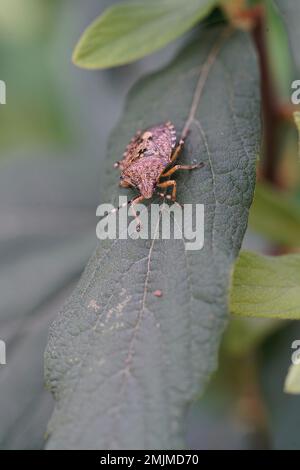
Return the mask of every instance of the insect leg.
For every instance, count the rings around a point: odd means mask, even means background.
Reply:
[[[167,188],[171,186],[172,186],[173,190],[172,188],[171,200],[174,201],[176,200],[176,191],[177,185],[175,180],[171,180],[167,181],[157,184],[157,187],[163,188]]]
[[[171,200],[171,195],[169,195],[165,193],[157,192],[156,194],[164,200]],[[183,205],[177,201],[172,201],[181,208],[183,208]]]
[[[166,177],[170,176],[175,172],[178,170],[192,170],[198,168],[200,168],[204,166],[204,163],[200,162],[202,163],[191,165],[176,165],[168,170],[166,172],[161,174],[162,177]]]
[[[171,196],[165,193],[159,192],[155,193],[160,197],[164,199],[171,200]]]
[[[185,140],[181,139],[178,145],[175,149],[171,157],[171,162],[174,162],[178,157],[184,145],[184,141]]]
[[[134,208],[134,205],[139,203],[145,199],[144,196],[140,195],[136,197],[130,202],[130,206],[134,215],[135,219],[137,222],[137,226],[136,228],[137,232],[140,232],[141,228],[141,222],[139,217],[136,212]]]

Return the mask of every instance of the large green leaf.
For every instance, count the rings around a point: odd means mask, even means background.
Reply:
[[[231,292],[230,307],[232,313],[238,315],[272,318],[293,319],[300,319],[300,291],[299,287],[300,269],[300,254],[295,254],[275,257],[269,256],[263,256],[255,253],[247,252],[242,252],[237,261],[235,267]]]
[[[105,68],[129,63],[155,51],[161,48],[191,28],[201,19],[210,13],[213,7],[217,4],[217,0],[162,0],[140,1],[123,2],[108,9],[89,26],[83,34],[74,51],[73,58],[74,63],[82,67],[91,69],[98,68]]]
[[[255,163],[259,138],[259,91],[256,59],[249,37],[242,33],[226,36],[223,30],[214,29],[202,33],[164,70],[139,82],[130,94],[124,115],[110,142],[108,160],[109,168],[122,154],[125,146],[136,129],[171,119],[179,131],[189,122],[191,130],[181,161],[205,161],[204,169],[178,175],[178,200],[182,203],[203,203],[205,207],[205,244],[201,251],[187,251],[182,240],[108,240],[100,242],[87,267],[78,286],[53,325],[45,358],[47,383],[56,398],[56,408],[50,423],[48,448],[95,448],[100,449],[127,448],[157,449],[175,448],[183,445],[183,420],[188,404],[203,388],[216,365],[218,347],[227,317],[228,292],[232,264],[239,251],[247,223],[248,209],[251,203],[255,179]],[[118,174],[110,172],[106,196],[117,193]],[[159,298],[152,294],[158,288],[164,295]]]

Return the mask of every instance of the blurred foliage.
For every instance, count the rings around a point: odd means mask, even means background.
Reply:
[[[2,0],[0,11],[0,44],[1,78],[7,85],[7,103],[5,109],[1,110],[0,118],[1,134],[0,149],[4,150],[17,147],[21,148],[25,145],[39,146],[47,144],[59,145],[71,142],[72,134],[68,121],[70,117],[68,108],[63,97],[65,92],[61,87],[59,71],[55,66],[55,61],[50,59],[53,53],[54,31],[55,22],[61,8],[61,2],[57,0]]]
[[[291,363],[292,342],[300,337],[298,323],[263,318],[259,319],[235,317],[231,321],[225,334],[220,354],[221,366],[207,393],[212,395],[211,387],[215,387],[215,394],[231,386],[236,402],[244,405],[235,409],[236,418],[245,423],[252,423],[257,431],[263,430],[255,449],[264,442],[263,447],[275,449],[299,449],[300,443],[298,437],[300,396],[289,397],[284,391],[298,393],[299,373],[299,366],[291,366],[288,377],[285,375]],[[280,131],[281,136],[280,159],[279,163],[280,187],[275,187],[260,179],[257,185],[249,219],[251,229],[262,235],[268,244],[268,252],[278,254],[298,251],[300,246],[300,211],[299,158],[300,154],[292,121],[282,123]],[[299,29],[296,25],[300,15],[299,3],[292,0],[277,0],[273,2],[266,1],[268,8],[267,42],[273,75],[281,102],[289,105],[291,90],[291,80],[299,78],[295,70],[300,71],[299,38]],[[259,308],[263,313],[276,311],[281,315],[279,308],[284,297],[287,305],[291,302],[290,291],[282,288],[290,282],[294,286],[292,290],[297,296],[299,289],[298,284],[299,276],[298,271],[299,255],[267,259],[268,269],[259,270],[256,263],[252,266],[245,263],[242,272],[242,278],[237,280],[246,296],[246,307],[253,312]],[[291,271],[287,265],[280,272],[280,265],[290,259],[293,266]],[[266,297],[264,285],[273,291],[273,295]],[[294,310],[295,317],[300,315],[300,309],[296,302]],[[258,296],[258,305],[252,297],[251,288]],[[238,309],[241,314],[247,313],[240,302]],[[241,379],[238,387],[234,386],[237,375]],[[274,309],[266,308],[269,302],[274,302]],[[258,270],[258,276],[252,271],[253,267]],[[262,3],[257,0],[251,5]],[[239,259],[237,268],[242,267]],[[292,46],[293,56],[289,55]],[[261,280],[261,292],[258,284]],[[266,303],[261,302],[265,296]],[[253,281],[250,286],[249,279]]]
[[[271,241],[289,247],[298,247],[300,238],[300,206],[293,192],[279,191],[267,184],[257,183],[256,187],[254,200],[250,210],[249,223],[252,229],[267,237]]]
[[[257,358],[258,372],[260,392],[264,403],[267,418],[268,432],[272,449],[299,450],[300,446],[299,421],[300,395],[291,395],[284,392],[284,387],[287,371],[291,363],[291,357],[293,352],[292,345],[295,339],[300,339],[300,322],[290,322],[268,338],[260,349]]]
[[[242,357],[252,353],[262,345],[264,340],[278,329],[282,327],[282,322],[280,321],[268,318],[250,318],[232,317],[223,340],[222,350],[225,356],[236,357]]]
[[[293,254],[282,256],[263,256],[255,253],[243,251],[235,264],[231,290],[230,305],[230,312],[236,315],[270,318],[293,319],[300,319],[300,291],[299,287],[300,269],[300,254]]]

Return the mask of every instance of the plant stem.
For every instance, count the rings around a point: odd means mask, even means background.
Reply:
[[[264,155],[262,163],[261,176],[266,180],[275,186],[279,186],[279,182],[277,178],[277,168],[279,148],[279,135],[281,120],[282,118],[275,85],[270,68],[265,30],[266,23],[265,18],[265,11],[263,7],[255,8],[255,20],[252,35],[257,52],[259,61],[261,78],[261,90],[264,132]]]

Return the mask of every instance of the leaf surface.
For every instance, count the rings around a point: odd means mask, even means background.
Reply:
[[[218,28],[199,34],[168,67],[138,83],[130,93],[123,118],[111,138],[108,155],[109,168],[122,155],[124,148],[137,129],[172,119],[179,132],[188,126],[191,130],[180,162],[205,161],[205,168],[178,175],[178,202],[205,204],[205,241],[203,250],[187,251],[182,240],[163,240],[158,236],[151,240],[106,240],[100,242],[85,271],[79,284],[52,327],[45,358],[47,383],[56,398],[56,409],[50,422],[48,448],[145,449],[179,448],[183,445],[183,421],[187,407],[203,388],[216,366],[218,347],[228,314],[228,291],[233,261],[238,254],[247,223],[248,210],[252,200],[255,177],[255,164],[260,130],[257,70],[256,59],[248,36],[241,32],[230,36]],[[116,197],[119,193],[128,194],[126,190],[115,191],[119,176],[111,172],[107,180],[106,198]],[[158,289],[162,291],[162,297],[155,297],[154,292]]]

